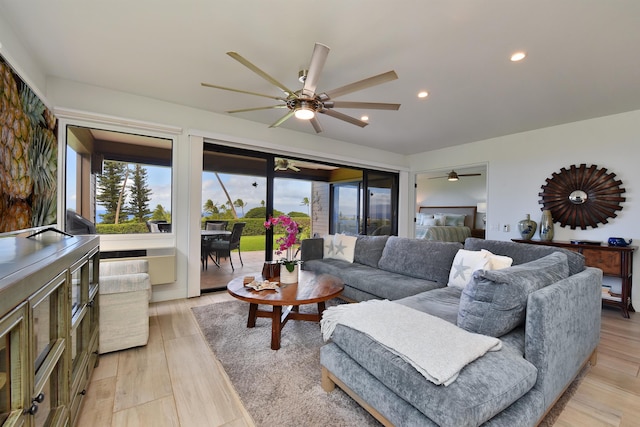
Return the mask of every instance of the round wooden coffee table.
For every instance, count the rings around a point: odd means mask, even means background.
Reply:
[[[289,319],[319,322],[325,307],[325,302],[341,294],[344,288],[344,282],[337,277],[326,274],[319,275],[309,271],[300,271],[299,282],[295,284],[286,284],[275,290],[268,290],[256,291],[243,285],[243,277],[234,278],[227,286],[228,293],[238,299],[250,303],[247,327],[254,327],[257,317],[272,318],[271,349],[276,350],[280,348],[281,329]],[[318,313],[300,313],[298,309],[300,305],[317,303]],[[267,311],[258,309],[259,304],[272,306],[272,311]],[[262,279],[261,272],[252,275],[258,280]]]

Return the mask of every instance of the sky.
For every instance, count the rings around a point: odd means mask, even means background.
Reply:
[[[261,201],[266,201],[266,179],[262,177],[239,175],[220,174],[220,177],[232,200],[241,199],[246,205],[244,209],[245,214],[250,209],[261,206]],[[293,211],[302,212],[309,214],[308,207],[301,204],[305,197],[311,200],[311,182],[302,180],[288,179],[276,179],[274,185],[274,208],[285,213]],[[214,173],[204,171],[202,185],[202,205],[209,199],[218,205],[225,203],[227,199]],[[243,215],[243,209],[235,208],[239,217]]]

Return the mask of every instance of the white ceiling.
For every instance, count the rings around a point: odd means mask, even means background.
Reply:
[[[319,117],[327,137],[404,154],[410,154],[573,121],[640,109],[640,0],[301,0],[172,0],[100,1],[0,0],[0,12],[48,75],[104,87],[224,114],[228,110],[276,104],[265,98],[201,87],[202,82],[280,96],[280,91],[224,53],[234,50],[287,86],[299,88],[298,71],[307,66],[315,41],[332,48],[317,87],[322,92],[394,69],[400,79],[345,96],[337,100],[401,103],[400,111],[378,111],[340,110],[352,116],[370,115],[370,125],[363,129],[324,115]],[[235,114],[235,116],[269,125],[284,114],[284,109]],[[282,127],[316,134],[310,124],[291,118]],[[510,54],[523,49],[529,56],[520,63],[509,62]],[[431,95],[422,101],[415,96],[422,89]]]

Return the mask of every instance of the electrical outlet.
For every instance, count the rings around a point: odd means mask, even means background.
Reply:
[[[509,232],[510,230],[510,226],[509,224],[505,224],[503,227],[503,231],[505,232]]]

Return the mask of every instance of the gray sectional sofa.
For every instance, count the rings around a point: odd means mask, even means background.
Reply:
[[[340,324],[335,329],[330,342],[321,348],[323,386],[328,392],[337,384],[385,425],[408,426],[536,426],[589,359],[594,363],[600,330],[602,271],[585,266],[582,254],[551,247],[469,238],[464,244],[426,241],[388,236],[359,236],[355,246],[354,263],[322,257],[323,239],[309,239],[302,242],[303,269],[340,276],[346,283],[344,294],[348,300],[388,299],[420,311],[439,317],[470,331],[498,337],[502,342],[502,350],[488,353],[466,366],[455,381],[447,386],[433,384],[406,362],[365,334]],[[478,270],[464,289],[446,286],[455,254],[462,248],[474,251],[484,249],[513,259],[513,266],[502,270]]]

